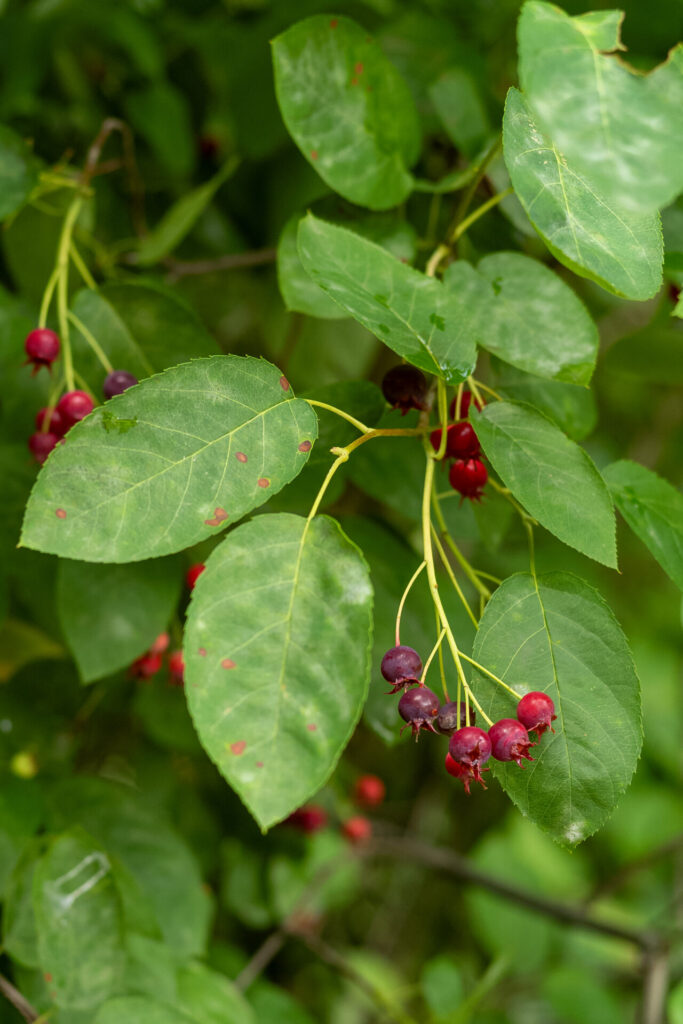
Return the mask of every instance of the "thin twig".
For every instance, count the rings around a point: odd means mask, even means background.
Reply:
[[[25,1021],[33,1023],[38,1020],[39,1015],[36,1010],[22,994],[4,975],[0,974],[0,991],[5,997],[23,1017]]]
[[[659,946],[653,949],[644,950],[642,957],[643,979],[643,991],[639,1019],[639,1024],[664,1024],[665,1018],[665,1007],[667,994],[669,973],[669,949],[663,941]]]
[[[228,270],[272,263],[276,257],[276,248],[266,248],[247,252],[230,254],[210,260],[201,260],[182,262],[169,259],[164,262],[169,270],[169,280],[173,281],[187,275],[200,275],[222,270]]]
[[[126,170],[131,203],[131,219],[137,236],[144,236],[147,232],[144,208],[144,186],[136,163],[134,140],[131,130],[125,122],[117,118],[107,118],[103,122],[98,134],[89,148],[81,178],[84,187],[88,186],[92,178],[98,171],[98,165],[103,148],[109,136],[117,131],[122,135],[123,163]]]

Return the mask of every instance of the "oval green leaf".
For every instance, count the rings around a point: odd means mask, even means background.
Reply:
[[[585,582],[570,573],[551,573],[537,577],[521,573],[504,580],[487,605],[474,643],[473,657],[521,694],[537,690],[549,693],[556,706],[555,734],[546,733],[531,751],[534,761],[521,770],[514,764],[491,763],[494,774],[521,811],[557,841],[571,847],[596,831],[612,812],[635,770],[642,740],[639,682],[625,636],[603,598]],[[474,688],[482,707],[493,720],[515,716],[515,701],[508,693],[479,672],[475,674]]]
[[[617,507],[631,528],[648,548],[654,557],[677,586],[683,590],[683,494],[651,470],[628,460],[623,460],[610,465],[602,472]]]
[[[562,541],[603,564],[616,568],[615,517],[608,489],[588,454],[570,439],[550,420],[530,406],[509,402],[497,402],[486,406],[482,412],[472,409],[470,416],[485,453],[505,484],[531,515]]]
[[[325,783],[356,725],[367,693],[372,622],[372,593],[368,570],[361,555],[334,520],[317,516],[309,525],[298,515],[263,515],[239,527],[212,553],[194,590],[188,616],[184,642],[187,699],[202,745],[264,830],[287,816]]]
[[[272,42],[276,94],[282,115],[288,130],[306,159],[329,186],[352,202],[378,210],[387,209],[402,202],[412,190],[413,180],[409,170],[419,154],[421,137],[416,109],[409,87],[375,42],[363,28],[349,18],[317,15],[298,22]]]
[[[178,365],[115,397],[70,430],[64,445],[58,445],[42,469],[28,503],[21,541],[24,546],[78,560],[116,562],[136,561],[181,550],[221,531],[267,500],[300,472],[307,460],[318,427],[315,415],[307,402],[294,398],[290,385],[274,365],[250,357],[220,356]]]
[[[571,168],[549,137],[543,135],[535,123],[523,95],[512,87],[508,93],[503,121],[503,141],[505,162],[516,194],[537,231],[553,255],[576,273],[595,281],[607,290],[631,299],[644,300],[655,295],[662,283],[663,242],[659,218],[656,213],[624,215],[621,207],[600,195],[578,172]]]
[[[473,267],[460,260],[448,286],[403,264],[384,249],[352,232],[318,219],[310,214],[301,223],[299,229],[299,252],[303,265],[313,280],[350,315],[371,331],[394,351],[415,365],[454,384],[463,380],[472,372],[476,359],[476,334],[478,310],[470,300],[470,292],[480,293],[482,285]]]

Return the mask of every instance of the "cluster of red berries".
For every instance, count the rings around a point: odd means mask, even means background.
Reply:
[[[148,651],[133,662],[129,669],[129,674],[133,677],[140,680],[147,680],[159,673],[163,666],[164,656],[168,650],[170,638],[168,633],[162,633],[156,639]],[[178,686],[184,686],[184,661],[181,649],[167,653],[168,680],[171,685]]]
[[[478,501],[488,478],[487,470],[480,457],[481,453],[480,444],[474,429],[467,419],[472,396],[466,389],[461,395],[460,410],[457,409],[457,399],[453,400],[449,408],[450,420],[458,420],[446,426],[446,440],[443,459],[452,461],[449,472],[449,481],[452,487],[463,496]],[[411,409],[425,410],[426,406],[428,387],[426,378],[420,370],[407,364],[400,364],[388,371],[382,382],[382,391],[388,403],[404,415]],[[436,452],[440,450],[442,438],[442,429],[437,427],[429,437]],[[477,408],[481,409],[481,402],[475,401]]]
[[[368,809],[376,808],[384,801],[386,790],[383,781],[377,776],[368,774],[358,778],[353,788],[352,797],[358,807]],[[298,809],[289,816],[284,823],[308,834],[315,833],[328,825],[329,819],[327,811],[319,804],[307,804]],[[341,830],[346,839],[354,845],[367,841],[372,836],[372,823],[365,815],[353,815],[342,822]]]
[[[90,394],[81,390],[72,390],[63,394],[55,406],[40,409],[36,417],[36,432],[29,437],[28,446],[37,462],[44,463],[50,453],[64,438],[69,429],[92,411],[94,402]],[[48,328],[37,328],[29,333],[25,341],[27,363],[33,366],[33,374],[37,373],[43,366],[50,370],[53,362],[59,357],[61,345],[58,335]],[[103,391],[105,398],[110,398],[138,382],[136,378],[126,370],[111,371],[104,380]]]
[[[399,714],[406,724],[401,731],[409,726],[417,739],[421,729],[450,736],[449,748],[444,766],[449,773],[463,782],[465,790],[469,794],[471,780],[477,781],[486,789],[481,773],[489,769],[483,767],[490,757],[502,762],[515,762],[523,768],[522,759],[533,760],[528,751],[548,728],[552,730],[551,722],[556,718],[553,700],[546,694],[538,691],[528,693],[519,700],[515,718],[505,718],[494,723],[487,732],[474,725],[474,714],[471,710],[469,725],[464,702],[448,702],[442,705],[437,695],[421,682],[422,661],[418,653],[410,647],[398,645],[385,653],[381,666],[382,676],[393,685],[389,693],[403,692],[398,705]],[[533,743],[529,737],[529,732],[536,732],[537,740]]]

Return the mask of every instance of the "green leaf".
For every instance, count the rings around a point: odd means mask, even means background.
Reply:
[[[37,968],[40,962],[38,951],[38,940],[33,900],[33,888],[35,871],[42,851],[40,841],[33,843],[27,847],[11,875],[4,898],[2,924],[2,936],[3,948],[13,959],[26,966]]]
[[[683,494],[651,470],[628,460],[624,460],[611,464],[602,472],[617,507],[631,528],[648,548],[654,557],[677,586],[683,590]]]
[[[486,406],[482,412],[472,408],[470,416],[485,453],[505,484],[531,515],[562,541],[603,564],[616,568],[615,518],[608,490],[594,464],[586,452],[563,434],[555,424],[530,406],[508,402],[496,402]]]
[[[495,368],[499,376],[495,385],[496,391],[504,397],[533,406],[555,422],[559,428],[575,441],[579,441],[592,433],[597,423],[597,409],[593,392],[587,388],[559,381],[543,380],[500,363]]]
[[[604,358],[604,369],[611,374],[622,374],[637,378],[640,382],[647,381],[669,387],[683,384],[683,329],[674,321],[664,326],[650,325],[620,339],[608,348]]]
[[[595,590],[573,574],[551,573],[536,577],[520,573],[505,580],[487,604],[474,644],[473,657],[520,693],[538,690],[549,693],[556,708],[555,734],[546,733],[532,752],[536,759],[522,771],[515,765],[492,763],[492,770],[520,811],[564,845],[575,845],[597,830],[610,815],[630,781],[638,758],[642,741],[639,684],[626,639],[608,606]],[[493,720],[514,716],[515,700],[487,677],[476,673],[475,691],[482,706]]]
[[[126,369],[140,379],[189,359],[217,354],[220,349],[193,312],[171,294],[158,287],[143,283],[117,282],[104,285],[96,290],[84,289],[77,294],[73,303],[73,312],[99,343],[115,369]],[[101,394],[104,372],[99,361],[77,327],[73,327],[71,336],[75,360],[80,373],[96,395]]]
[[[318,516],[307,527],[304,518],[284,514],[259,517],[239,527],[212,553],[192,595],[185,635],[186,695],[203,747],[264,829],[285,817],[325,784],[360,715],[368,684],[372,594],[367,568],[360,554],[333,520]],[[339,686],[339,665],[344,664],[344,685]]]
[[[194,226],[221,186],[234,172],[239,165],[239,158],[233,157],[208,181],[182,196],[175,204],[170,207],[148,235],[142,241],[136,253],[136,263],[140,266],[150,266],[160,261],[177,247]]]
[[[478,296],[480,317],[478,343],[504,361],[539,376],[577,384],[587,384],[591,378],[598,350],[598,332],[584,305],[569,286],[557,275],[537,261],[520,253],[502,252],[483,257],[476,268],[484,280]],[[444,276],[444,284],[448,287],[453,277],[456,287],[460,279],[461,269],[457,262],[450,265]]]
[[[42,800],[39,785],[35,782],[22,780],[17,778],[5,778],[0,792],[0,898],[2,897],[7,881],[22,853],[39,827],[42,817]]]
[[[126,667],[149,648],[154,640],[167,626],[178,601],[182,580],[182,568],[176,558],[151,560],[131,565],[96,565],[78,561],[60,560],[57,579],[57,605],[64,637],[74,656],[82,681],[88,683]]]
[[[289,383],[274,365],[248,357],[220,356],[178,365],[118,395],[71,429],[64,444],[55,449],[41,471],[27,507],[22,536],[22,545],[76,559],[112,562],[137,561],[181,550],[221,531],[264,502],[298,474],[304,466],[316,434],[316,417],[308,404],[293,397]],[[124,432],[106,430],[102,424],[105,411],[122,420],[136,419],[136,426]]]
[[[334,300],[327,295],[305,270],[300,259],[297,242],[297,236],[301,217],[301,213],[296,213],[288,221],[283,230],[278,243],[277,254],[277,272],[279,289],[286,308],[291,311],[298,312],[323,319],[342,319],[347,315]]]
[[[352,202],[378,210],[387,209],[402,202],[412,190],[413,180],[408,170],[417,159],[421,142],[419,123],[411,92],[400,75],[363,28],[348,18],[318,15],[298,22],[272,42],[276,95],[285,124],[301,152],[330,187]]]
[[[683,135],[683,44],[674,49],[666,62],[646,75],[629,67],[618,55],[602,52],[623,49],[619,39],[620,11],[597,12],[574,19],[554,5],[531,0],[523,5],[518,27],[520,81],[541,129],[552,136],[555,145],[569,163],[597,192],[629,213],[652,213],[673,200],[683,189],[683,163],[680,140]]]
[[[475,271],[465,262],[457,262],[448,287],[400,262],[382,248],[352,232],[320,220],[309,214],[301,223],[299,229],[299,251],[303,265],[310,275],[346,312],[364,325],[393,350],[415,365],[452,383],[459,383],[471,373],[476,360],[476,312],[470,309],[470,291],[482,288]]]
[[[54,1000],[59,1006],[85,1009],[97,1005],[120,986],[125,963],[122,909],[108,857],[83,831],[76,830],[62,835],[55,840],[36,867],[33,890],[40,962]]]
[[[26,201],[37,182],[40,168],[40,163],[24,140],[4,125],[0,125],[0,219],[4,219],[21,207]]]
[[[448,136],[457,148],[469,157],[474,157],[491,132],[490,122],[486,111],[471,75],[462,68],[451,68],[437,79],[429,88],[429,96],[444,127]]]
[[[440,955],[426,962],[421,972],[420,985],[426,1002],[432,1014],[438,1017],[446,1017],[454,1012],[463,997],[463,985],[459,970],[451,957],[444,955]]]
[[[198,1024],[256,1024],[255,1015],[243,996],[230,980],[221,974],[199,963],[190,963],[179,970],[177,976],[178,992],[176,1006],[187,1015],[188,1019]]]
[[[314,1020],[306,1011],[287,991],[272,984],[263,979],[258,979],[256,983],[250,987],[248,995],[249,1000],[256,1013],[258,1022],[275,1021],[279,1024],[315,1024]]]
[[[661,286],[662,238],[659,216],[655,213],[625,215],[621,207],[602,196],[577,172],[568,166],[562,154],[538,128],[521,93],[512,87],[508,92],[503,123],[504,157],[515,192],[536,229],[553,255],[576,273],[595,281],[607,290],[631,299],[643,300],[652,297]]]
[[[127,931],[126,937],[127,963],[124,986],[126,992],[145,996],[156,997],[174,1005],[177,998],[176,974],[178,963],[178,956],[164,943],[132,931]]]
[[[126,92],[125,107],[127,119],[148,144],[154,155],[169,175],[183,177],[190,173],[194,162],[195,148],[189,105],[185,94],[161,78],[139,89]]]
[[[94,1020],[94,1024],[128,1024],[189,1024],[190,1019],[183,1013],[173,1007],[144,996],[123,996],[109,1000],[100,1007]]]

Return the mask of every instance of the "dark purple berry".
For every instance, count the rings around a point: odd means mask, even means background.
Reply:
[[[43,366],[50,367],[60,354],[60,343],[58,335],[53,331],[47,328],[38,328],[31,331],[25,339],[25,349],[29,363],[33,364],[33,375]]]
[[[458,460],[452,464],[449,474],[449,481],[452,487],[464,497],[477,500],[481,497],[482,489],[489,477],[485,465],[478,459],[472,458],[467,460]]]
[[[79,390],[75,390],[70,392],[65,393],[59,401],[57,407],[58,411],[62,417],[68,429],[86,416],[92,411],[94,404],[90,395],[83,391]]]
[[[129,388],[137,384],[138,380],[134,375],[125,370],[115,370],[108,374],[103,383],[103,393],[107,399],[122,393]]]
[[[402,728],[401,733],[409,725],[413,733],[417,737],[422,727],[436,733],[434,723],[439,710],[439,699],[432,691],[423,686],[419,686],[404,693],[399,702],[398,707],[399,714],[407,724]]]
[[[498,760],[504,762],[514,761],[522,768],[522,758],[532,761],[533,759],[528,753],[530,746],[536,745],[529,741],[527,730],[521,722],[516,719],[503,719],[493,724],[489,730],[489,735],[493,757]]]
[[[438,731],[445,735],[450,735],[455,731],[466,726],[466,707],[464,702],[450,701],[440,706],[436,724]],[[470,710],[470,720],[473,726],[475,719],[474,710]]]
[[[419,682],[419,676],[422,670],[422,662],[418,653],[411,647],[400,645],[388,650],[382,659],[381,671],[384,678],[389,682],[394,684],[392,690],[386,692],[393,693],[405,688],[410,684]]]
[[[458,767],[458,771],[452,770],[447,761],[446,766],[450,773],[462,779],[466,790],[469,794],[469,780],[475,780],[486,788],[481,777],[482,766],[488,761],[491,755],[491,742],[487,733],[478,727],[466,726],[453,733],[449,742],[449,754],[453,761]]]
[[[528,731],[535,731],[538,738],[549,728],[553,733],[551,722],[556,719],[554,703],[545,692],[535,691],[526,694],[519,702],[517,709],[517,718],[525,726]]]
[[[38,432],[31,435],[28,441],[28,446],[36,461],[42,465],[46,460],[50,453],[60,441],[60,437],[56,434],[48,431],[49,432]]]
[[[401,410],[403,415],[411,409],[424,409],[428,386],[424,375],[418,368],[405,364],[394,367],[385,374],[382,383],[382,390],[385,398],[390,405]]]

